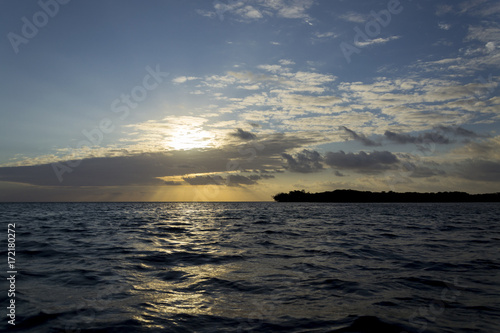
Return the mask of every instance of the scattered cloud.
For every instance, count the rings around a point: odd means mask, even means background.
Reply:
[[[494,182],[500,182],[500,161],[484,160],[486,159],[477,160],[469,159],[464,162],[458,165],[457,164],[458,173],[461,177],[466,179],[475,181]]]
[[[489,41],[491,42],[487,42],[485,46],[487,51],[490,53],[495,51],[497,49],[497,45],[496,47],[495,42]]]
[[[339,37],[339,34],[329,31],[331,32],[322,32],[324,33],[316,32],[313,35],[313,36],[318,39],[333,39]]]
[[[439,28],[443,30],[449,30],[451,28],[451,24],[443,23],[442,22],[438,24]]]
[[[199,79],[196,77],[180,76],[175,78],[171,81],[174,83],[178,83],[177,84],[181,83],[185,83],[187,81]]]
[[[362,14],[354,12],[349,12],[345,14],[339,16],[340,19],[350,22],[359,23],[363,23],[367,21],[369,17],[365,14]]]
[[[472,131],[463,128],[459,126],[441,126],[443,125],[435,127],[436,129],[447,133],[450,133],[456,136],[460,136],[470,138],[477,138],[481,136]]]
[[[236,14],[241,16],[245,18],[252,19],[260,19],[264,17],[260,11],[252,6],[248,5],[246,7],[240,8],[235,11]]]
[[[238,128],[236,133],[230,133],[231,136],[238,138],[242,140],[252,140],[256,139],[256,135],[250,132],[245,131],[240,128]]]
[[[228,72],[224,75],[211,75],[200,79],[201,86],[205,88],[204,93],[214,95],[220,105],[216,108],[220,114],[227,113],[231,114],[238,113],[242,119],[251,122],[263,122],[270,123],[273,118],[278,126],[282,126],[284,119],[299,115],[314,114],[329,114],[347,111],[348,106],[340,106],[344,101],[341,96],[331,94],[332,90],[332,83],[336,81],[336,76],[309,71],[293,71],[291,67],[296,64],[288,59],[282,59],[276,64],[264,64],[256,66],[253,70]],[[231,89],[234,88],[239,89],[243,92],[237,97],[226,97],[224,93],[213,94],[214,89]],[[200,90],[200,85],[198,81],[193,89]]]
[[[294,19],[310,19],[309,15],[307,14],[307,10],[314,4],[314,0],[298,0],[286,1],[264,0],[264,6],[270,8],[277,10],[277,16],[280,17]]]
[[[458,159],[456,158],[464,159],[471,158],[480,160],[483,159],[500,160],[500,135],[495,137],[491,138],[477,142],[475,141],[470,142],[463,146],[456,148],[450,152],[450,159]]]
[[[460,2],[458,6],[461,14],[469,13],[473,13],[477,15],[481,10],[485,8],[484,5],[489,0],[466,0],[461,2]]]
[[[411,170],[409,177],[414,178],[427,178],[437,176],[443,176],[447,173],[446,172],[442,170],[437,168],[433,168],[421,165],[417,165],[412,163],[408,163],[406,166],[407,169]]]
[[[343,150],[338,152],[327,152],[324,157],[324,162],[331,167],[336,169],[356,171],[362,173],[379,173],[386,170],[392,169],[397,165],[399,161],[396,155],[388,151],[375,151],[367,153],[363,151],[356,153],[345,153]]]
[[[467,36],[465,38],[466,41],[476,40],[481,41],[485,43],[492,42],[500,42],[500,27],[471,26],[471,25],[468,30]]]
[[[182,178],[187,184],[195,186],[206,185],[222,185],[229,186],[252,185],[257,184],[256,180],[261,178],[257,175],[253,175],[249,177],[244,176],[235,174],[231,174],[224,177],[217,175],[198,176],[188,177],[184,177]]]
[[[282,154],[282,156],[285,160],[287,164],[283,167],[291,172],[304,173],[309,173],[321,171],[323,169],[323,165],[321,163],[323,159],[319,153],[315,151],[304,150],[300,153],[297,153],[294,157],[289,154]]]
[[[295,62],[289,59],[282,59],[278,61],[280,62],[279,63],[284,66],[288,66],[296,64],[295,63]]]
[[[474,82],[467,84],[461,84],[455,80],[420,78],[393,79],[381,78],[375,79],[373,83],[349,82],[342,82],[337,86],[340,91],[345,92],[342,99],[350,104],[349,105],[372,110],[378,110],[396,125],[399,132],[422,131],[431,129],[437,126],[454,126],[470,122],[475,117],[491,113],[491,117],[498,112],[498,101],[489,96],[499,84],[494,77],[485,78],[479,77]],[[382,123],[372,130],[378,134],[383,134],[386,129],[395,132],[396,128],[390,129],[387,121],[386,125]],[[439,66],[454,66],[456,63],[455,59],[444,59]],[[382,118],[379,114],[378,118]]]
[[[307,11],[314,5],[314,0],[261,0],[257,1],[243,0],[234,0],[220,1],[218,0],[213,3],[213,10],[197,10],[198,14],[206,17],[213,18],[218,17],[221,21],[227,17],[231,17],[243,22],[262,19],[270,17],[274,17],[290,19],[301,19],[308,23],[311,19]]]
[[[220,176],[195,176],[193,177],[183,177],[182,179],[187,183],[190,185],[219,185],[224,183],[226,181]]]
[[[401,38],[401,36],[394,35],[386,38],[378,38],[369,40],[361,41],[356,41],[355,44],[356,46],[361,47],[365,47],[380,44],[384,44],[391,41]]]
[[[403,134],[395,133],[387,130],[384,134],[386,138],[394,142],[401,144],[405,144],[409,143],[416,144],[426,144],[430,143],[437,144],[448,144],[452,142],[447,138],[440,134],[436,132],[429,132],[421,134],[417,136],[412,136],[408,134]]]
[[[368,146],[380,146],[380,143],[378,143],[372,140],[367,138],[364,134],[360,133],[359,134],[352,130],[344,126],[340,126],[340,129],[344,131],[348,136],[349,138],[362,143],[363,145]]]
[[[172,186],[176,186],[183,185],[183,183],[182,182],[170,181],[165,181],[164,180],[163,185]]]

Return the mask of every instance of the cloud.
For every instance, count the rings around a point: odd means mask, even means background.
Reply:
[[[349,82],[343,82],[338,85],[338,89],[344,93],[341,99],[352,107],[363,108],[380,111],[382,115],[376,115],[379,119],[386,115],[389,123],[397,124],[399,131],[420,131],[427,130],[439,125],[450,126],[467,123],[482,114],[492,114],[487,117],[494,118],[493,114],[498,114],[498,103],[491,96],[498,84],[493,76],[487,78],[475,76],[475,82],[464,84],[457,80],[445,79],[414,78],[388,79],[384,77],[374,79],[373,83]],[[442,73],[439,68],[456,66],[463,60],[452,58],[454,59],[441,59],[439,64],[435,63],[429,66],[425,71],[436,71]],[[379,126],[373,130],[377,134],[382,134],[389,126]]]
[[[331,167],[346,170],[350,170],[362,173],[378,173],[387,170],[392,169],[397,165],[399,161],[396,155],[388,151],[375,151],[368,153],[361,151],[358,153],[345,153],[343,150],[338,152],[327,152],[324,157],[325,163]]]
[[[460,3],[458,7],[460,8],[460,14],[471,13],[471,11],[474,15],[478,15],[481,12],[486,8],[488,8],[484,5],[488,3],[488,0],[468,0],[460,2]]]
[[[281,65],[261,65],[257,66],[257,68],[274,73],[278,73],[283,71],[283,69]]]
[[[497,136],[490,139],[484,141],[478,142],[471,142],[464,146],[454,149],[451,153],[450,158],[463,157],[469,158],[484,159],[500,160],[500,136]]]
[[[281,126],[284,117],[292,118],[297,115],[314,114],[328,114],[350,110],[349,106],[338,106],[344,102],[341,96],[332,94],[332,84],[337,78],[333,75],[308,71],[292,71],[289,67],[293,62],[286,59],[281,59],[278,64],[267,64],[259,65],[251,71],[234,71],[228,72],[224,75],[211,75],[201,79],[201,87],[206,88],[205,92],[210,95],[214,95],[221,105],[216,107],[219,114],[228,113],[238,113],[242,119],[251,122],[263,122],[270,123],[271,119],[276,120],[275,125]],[[214,94],[213,89],[230,89],[239,88],[244,90],[237,96],[225,96],[223,92]]]
[[[183,180],[190,185],[195,186],[208,185],[233,186],[250,185],[254,185],[258,183],[258,180],[265,179],[270,179],[275,177],[272,175],[252,174],[254,175],[245,176],[238,174],[229,174],[224,177],[220,175],[198,175],[190,177],[182,177]]]
[[[257,1],[243,0],[234,0],[220,1],[218,0],[213,3],[214,7],[214,11],[201,10],[197,10],[197,13],[203,16],[212,18],[217,16],[220,20],[224,20],[226,16],[230,16],[234,17],[241,22],[245,22],[262,19],[266,17],[277,17],[289,19],[302,19],[307,22],[311,19],[307,12],[310,7],[314,4],[314,0],[261,0]]]
[[[300,0],[282,1],[280,4],[279,1],[271,0],[264,0],[264,5],[270,8],[274,8],[278,10],[277,16],[285,18],[294,19],[308,19],[309,15],[305,12],[314,4],[314,0]]]
[[[212,18],[216,17],[216,12],[211,11],[207,10],[198,9],[197,8],[196,13],[202,16]]]
[[[323,38],[337,38],[339,35],[333,32],[323,32],[325,33],[316,32],[315,34],[314,32],[314,37],[322,39]]]
[[[460,176],[466,179],[475,181],[496,182],[500,182],[500,161],[494,161],[482,159],[478,160],[469,159],[464,162],[457,165],[458,172]]]
[[[265,172],[270,172],[268,171],[262,171],[261,169],[261,172],[264,172],[264,173],[253,175],[248,176],[249,179],[254,180],[268,179],[275,178],[275,176],[274,175],[266,174]],[[280,171],[276,171],[274,172],[278,172]]]
[[[288,66],[296,64],[295,63],[295,62],[289,59],[282,59],[278,61],[280,62],[279,63],[284,66]]]
[[[368,16],[367,15],[354,12],[349,12],[345,14],[339,16],[340,19],[350,22],[359,23],[363,23],[367,21],[368,20]]]
[[[99,158],[88,158],[80,161],[76,167],[73,168],[69,165],[75,165],[77,161],[70,163],[43,164],[41,165],[17,167],[10,167],[0,168],[0,180],[5,181],[16,182],[35,185],[50,186],[112,186],[135,185],[161,185],[164,183],[155,177],[166,175],[160,171],[169,167],[173,167],[173,161],[167,156],[163,154],[140,154],[133,156],[124,156],[107,158],[103,157]],[[63,182],[59,181],[57,173],[62,177]]]
[[[241,85],[237,87],[238,89],[253,90],[258,90],[262,87],[258,84],[255,84],[251,85]]]
[[[231,136],[244,140],[252,140],[256,139],[256,135],[250,132],[245,131],[240,128],[238,128],[236,133],[230,133]]]
[[[240,8],[235,11],[236,14],[241,16],[245,18],[252,19],[258,19],[263,18],[263,16],[260,11],[252,6],[248,5],[246,7]]]
[[[405,168],[412,170],[410,175],[409,176],[409,177],[416,178],[426,178],[436,176],[442,176],[446,174],[446,172],[442,170],[436,168],[432,168],[420,165],[416,165],[412,163],[408,164],[406,164]]]
[[[122,126],[126,129],[127,137],[125,140],[129,142],[129,148],[136,150],[161,151],[167,149],[171,150],[197,148],[204,148],[216,146],[222,139],[223,135],[217,131],[209,131],[205,129],[206,124],[210,120],[204,117],[184,116],[169,116],[159,120],[149,120],[144,122]]]
[[[85,158],[73,161],[61,160],[53,165],[49,163],[29,166],[0,167],[0,181],[45,186],[61,187],[70,186],[129,186],[174,185],[166,182],[161,178],[173,176],[189,177],[189,175],[215,173],[234,172],[245,169],[268,170],[277,170],[282,168],[282,154],[289,150],[299,149],[304,146],[316,143],[315,139],[291,134],[272,133],[260,135],[258,140],[251,141],[244,143],[232,143],[221,147],[200,149],[159,151],[148,153],[138,153],[120,156]],[[235,178],[234,182],[242,183],[243,179]]]
[[[312,131],[322,131],[330,133],[338,129],[338,124],[352,124],[352,126],[361,127],[368,129],[370,129],[370,127],[366,125],[371,122],[375,125],[378,121],[375,114],[368,112],[364,112],[354,111],[349,108],[345,109],[342,107],[337,108],[332,108],[330,113],[338,113],[336,114],[291,118],[282,120],[282,123],[285,128],[290,130],[301,131],[307,130]],[[335,135],[335,141],[339,141],[343,139],[338,135]],[[340,111],[348,111],[346,112],[335,112]]]
[[[365,47],[373,45],[382,44],[384,44],[393,40],[396,40],[402,37],[400,36],[394,35],[396,36],[392,36],[385,38],[378,38],[369,40],[361,41],[356,41],[355,44],[356,46],[361,47]]]
[[[497,48],[495,44],[496,43],[489,41],[491,42],[487,42],[485,46],[488,52],[492,52],[496,50]]]
[[[164,180],[163,185],[174,186],[183,185],[183,183],[182,182],[170,181],[165,181]]]
[[[442,22],[438,24],[438,27],[443,30],[448,30],[452,27],[451,26],[450,24],[442,23]]]
[[[351,139],[361,142],[363,145],[368,146],[380,146],[380,143],[376,143],[376,142],[372,140],[367,138],[364,134],[359,134],[352,130],[351,130],[344,126],[340,126],[340,129],[345,131]]]
[[[218,175],[213,175],[215,176],[203,176],[185,177],[181,178],[190,185],[220,185],[225,184],[226,180],[222,177]]]
[[[393,132],[387,130],[384,134],[385,137],[390,140],[397,143],[402,144],[412,143],[413,144],[424,144],[428,143],[443,144],[448,144],[452,142],[447,138],[436,132],[431,132],[420,134],[416,137],[408,134],[401,134]]]
[[[258,179],[262,178],[256,175],[250,176],[248,177],[236,174],[232,174],[227,176],[227,182],[229,186],[251,185],[256,184]]]
[[[474,140],[463,146],[456,148],[443,157],[443,160],[449,162],[450,173],[458,177],[468,180],[486,182],[500,182],[500,136],[489,138],[478,142]]]
[[[425,72],[440,73],[441,78],[447,76],[452,78],[456,78],[460,77],[464,78],[477,77],[477,73],[485,71],[491,72],[492,68],[499,68],[498,55],[499,57],[500,29],[496,23],[497,19],[489,22],[486,18],[482,25],[472,24],[468,26],[467,34],[463,40],[463,47],[459,49],[459,53],[454,59],[454,63],[445,63],[440,60],[436,61],[420,61],[414,65]],[[467,15],[486,17],[490,15],[486,9],[472,13],[467,12]],[[447,29],[452,25],[441,23],[439,28]],[[500,5],[494,7],[497,17],[500,13]]]
[[[315,151],[303,150],[302,152],[295,155],[295,157],[285,153],[281,155],[286,161],[284,168],[292,172],[303,173],[311,173],[320,171],[323,169],[323,165],[321,163],[323,159],[319,153]]]
[[[459,126],[444,126],[443,125],[435,127],[436,129],[445,132],[450,133],[456,136],[460,136],[470,138],[477,138],[481,136],[472,131],[463,128]]]
[[[188,81],[193,80],[200,79],[196,77],[194,77],[180,76],[173,79],[172,78],[172,82],[177,84],[182,83],[184,83]]]
[[[485,43],[492,42],[496,42],[500,41],[500,28],[498,27],[471,26],[469,26],[468,33],[464,40],[477,40],[481,41]]]

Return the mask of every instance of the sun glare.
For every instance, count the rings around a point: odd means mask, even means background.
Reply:
[[[167,138],[165,139],[164,146],[169,149],[176,150],[188,150],[198,148],[206,148],[213,145],[214,141],[214,134],[200,128],[188,125],[178,125],[174,131],[169,133]]]

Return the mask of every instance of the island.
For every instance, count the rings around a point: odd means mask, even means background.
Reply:
[[[297,190],[286,193],[280,193],[273,196],[273,199],[278,202],[318,202],[357,203],[381,203],[385,202],[389,203],[396,202],[500,202],[500,192],[495,193],[477,194],[471,194],[464,192],[444,192],[430,193],[408,192],[400,193],[391,191],[387,192],[383,191],[382,192],[360,191],[348,189],[341,189],[332,191],[316,193],[305,192],[305,190]]]

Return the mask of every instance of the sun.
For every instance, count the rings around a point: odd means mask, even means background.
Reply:
[[[168,133],[165,139],[164,144],[165,148],[173,150],[187,150],[199,148],[206,148],[214,145],[214,134],[208,131],[204,130],[200,126],[184,125],[178,125],[172,130]]]

